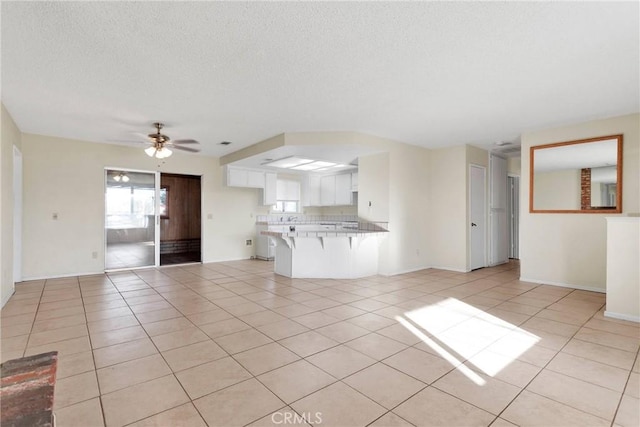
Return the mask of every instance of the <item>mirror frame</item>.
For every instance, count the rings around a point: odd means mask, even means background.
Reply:
[[[623,136],[622,134],[604,136],[586,139],[532,146],[530,147],[529,172],[529,213],[576,213],[581,214],[602,213],[613,214],[622,212],[622,186]],[[534,209],[533,203],[534,199],[534,162],[535,152],[538,150],[563,146],[588,143],[612,139],[617,139],[617,171],[616,204],[615,208],[595,209],[563,210]]]

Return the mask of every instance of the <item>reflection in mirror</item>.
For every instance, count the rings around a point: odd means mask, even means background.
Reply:
[[[531,147],[530,168],[530,212],[583,213],[593,213],[598,212],[617,213],[621,212],[622,142],[622,135],[611,136],[537,146]]]

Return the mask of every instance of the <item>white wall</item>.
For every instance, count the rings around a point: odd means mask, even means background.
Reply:
[[[611,214],[561,214],[529,213],[529,147],[550,143],[575,140],[622,133],[624,137],[623,160],[623,213],[640,212],[640,134],[640,114],[632,114],[608,119],[593,121],[555,129],[527,133],[522,135],[521,215],[520,242],[521,280],[543,283],[563,285],[594,290],[604,291],[606,279],[606,225],[605,216]]]
[[[358,204],[358,214],[362,219],[370,221],[389,221],[389,183],[390,179],[389,174],[389,153],[383,153],[359,158],[359,166],[358,183],[359,187]]]
[[[2,103],[0,106],[1,112],[0,161],[1,166],[0,173],[0,262],[0,284],[1,306],[5,304],[13,293],[14,289],[13,269],[14,265],[14,247],[13,228],[14,224],[13,181],[13,145],[21,149],[21,134],[5,107]]]
[[[245,240],[255,238],[255,213],[264,210],[258,205],[262,197],[260,190],[227,187],[223,185],[223,173],[217,159],[176,153],[162,164],[156,159],[149,158],[141,149],[28,134],[23,134],[24,185],[23,244],[23,277],[27,279],[103,272],[104,268],[104,167],[196,175],[202,175],[202,222],[203,232],[202,253],[204,262],[249,258],[254,252],[253,247],[245,247]],[[58,220],[52,220],[52,213],[58,213]],[[97,259],[91,258],[94,251],[99,253]]]
[[[640,217],[608,217],[607,222],[607,291],[605,316],[640,322],[640,269],[637,264],[640,257]]]
[[[419,147],[402,144],[398,144],[390,151],[389,164],[389,216],[390,232],[387,238],[387,245],[383,247],[381,274],[396,274],[423,269],[430,266],[431,255],[435,249],[429,238],[430,219],[429,212],[430,197],[429,168],[429,161],[430,151]]]
[[[460,271],[467,271],[468,245],[468,197],[467,193],[468,175],[468,166],[466,158],[466,146],[455,147],[431,150],[429,161],[429,178],[430,194],[428,212],[430,225],[429,232],[429,243],[431,247],[431,265],[436,268]]]
[[[511,157],[507,159],[507,170],[508,174],[513,175],[520,176],[521,174],[521,157]]]

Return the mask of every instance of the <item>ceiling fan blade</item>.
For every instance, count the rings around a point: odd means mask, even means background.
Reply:
[[[190,144],[199,144],[199,142],[195,140],[191,139],[183,139],[181,140],[175,140],[171,142],[174,144],[183,144],[181,145]]]
[[[139,138],[140,138],[141,141],[148,142],[150,141],[150,139],[146,134],[140,133],[134,133],[132,134]]]
[[[200,149],[176,145],[172,145],[172,148],[183,151],[189,152],[196,153],[200,152]]]

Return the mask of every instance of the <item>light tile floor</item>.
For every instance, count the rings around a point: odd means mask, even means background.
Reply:
[[[233,262],[151,269],[21,283],[2,313],[1,360],[53,350],[59,351],[59,367],[55,395],[57,426],[183,426],[303,425],[336,426],[487,426],[534,425],[557,426],[640,426],[639,324],[604,318],[604,294],[520,282],[517,262],[464,274],[432,269],[391,277],[376,276],[357,280],[290,279],[272,274],[272,263],[260,261]]]

